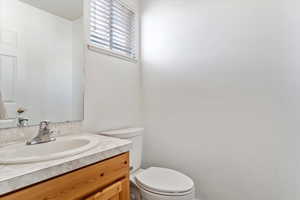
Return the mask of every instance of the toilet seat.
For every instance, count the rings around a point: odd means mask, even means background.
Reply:
[[[163,168],[152,167],[136,175],[135,179],[138,186],[142,189],[155,194],[167,196],[185,196],[190,194],[193,193],[194,184],[192,180],[187,176],[181,173],[174,170]]]

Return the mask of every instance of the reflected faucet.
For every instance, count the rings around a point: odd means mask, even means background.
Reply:
[[[49,142],[54,141],[57,139],[51,136],[53,132],[54,131],[51,131],[49,127],[50,123],[49,121],[41,121],[39,126],[39,130],[37,136],[35,137],[31,140],[26,142],[27,145],[33,145],[38,144],[45,143]]]
[[[28,123],[29,119],[28,118],[18,117],[17,118],[17,126],[18,128],[22,128],[28,126]]]

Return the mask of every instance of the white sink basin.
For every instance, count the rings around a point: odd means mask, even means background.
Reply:
[[[82,135],[84,136],[70,136],[58,137],[55,141],[47,143],[32,145],[25,145],[25,143],[20,143],[7,146],[0,149],[0,164],[20,164],[25,163],[38,162],[50,160],[57,159],[78,154],[91,149],[96,146],[99,142],[96,137],[98,136]]]

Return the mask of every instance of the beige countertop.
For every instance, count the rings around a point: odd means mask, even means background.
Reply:
[[[0,195],[6,194],[33,184],[52,178],[83,167],[112,157],[129,151],[131,147],[131,142],[127,140],[123,140],[104,136],[96,135],[92,136],[100,139],[100,143],[94,148],[88,151],[73,156],[60,159],[34,163],[25,164],[7,165],[0,165]]]

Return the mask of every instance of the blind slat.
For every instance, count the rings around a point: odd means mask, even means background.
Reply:
[[[110,22],[110,17],[108,16],[103,15],[94,13],[95,12],[91,12],[90,15],[91,15],[91,19],[94,20],[98,20],[104,23],[105,23],[109,24]]]
[[[130,27],[131,28],[135,25],[131,24],[131,20],[120,18],[114,15],[113,16],[113,21],[126,27]]]
[[[96,6],[92,9],[91,8],[91,12],[104,14],[108,16],[110,16],[110,10],[108,9]]]
[[[108,43],[111,41],[108,39],[106,39],[98,35],[94,34],[90,36],[92,39],[98,40],[103,42],[104,43]]]
[[[129,41],[131,40],[130,36],[126,35],[119,34],[115,32],[113,34],[112,32],[112,37],[115,38]]]
[[[119,10],[123,13],[125,13],[129,14],[134,15],[134,12],[129,9],[121,4],[119,1],[115,0],[112,1],[113,7],[114,8],[115,8]]]
[[[91,37],[95,37],[102,38],[104,40],[110,41],[110,39],[109,35],[104,35],[96,32],[92,32],[91,35]]]
[[[98,25],[94,23],[91,23],[90,26],[90,31],[95,31],[108,34],[110,33],[108,29],[102,26]]]
[[[112,42],[118,44],[125,46],[130,46],[130,41],[126,41],[122,40],[124,41],[114,38],[113,38]],[[130,48],[132,48],[131,46]]]
[[[98,28],[99,27],[106,30],[109,30],[110,24],[102,21],[100,20],[94,19],[90,19],[90,26],[93,26]]]
[[[116,33],[121,35],[128,36],[128,38],[134,38],[135,36],[134,31],[135,31],[134,27],[131,31],[131,35],[130,32],[122,30],[123,29],[116,29],[113,27],[112,26],[113,32],[114,33]]]
[[[96,4],[97,5],[110,7],[111,1],[112,0],[98,0],[94,1],[95,0],[91,1],[91,4]]]
[[[103,42],[100,40],[94,38],[90,38],[90,41],[96,45],[96,46],[100,46],[105,48],[106,47],[107,49],[108,45],[108,44],[104,42]]]
[[[131,34],[131,30],[130,29],[126,29],[122,27],[117,24],[113,23],[115,24],[112,24],[112,29],[114,30],[115,29],[117,31],[122,32],[129,35]]]
[[[135,13],[123,5],[117,0],[91,0],[90,5],[89,39],[91,43],[97,47],[108,49],[115,52],[119,52],[120,54],[125,55],[131,58],[135,58],[136,53],[135,44]]]
[[[114,13],[116,13],[121,16],[128,17],[132,17],[132,14],[131,13],[121,12],[123,11],[117,8],[118,7],[113,7],[112,9]]]

